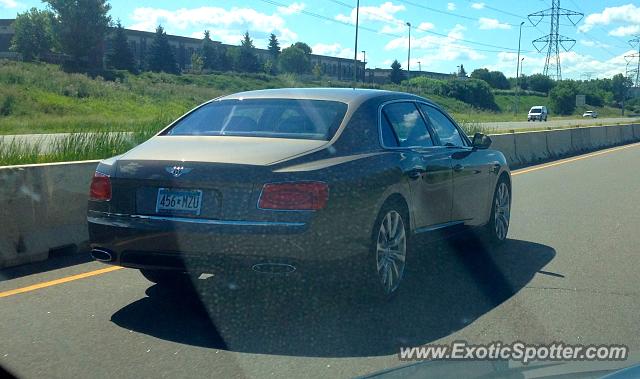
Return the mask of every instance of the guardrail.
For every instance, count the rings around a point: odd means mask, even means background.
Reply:
[[[511,167],[519,167],[587,152],[613,146],[640,141],[640,124],[631,124],[627,125],[599,126],[525,132],[519,132],[491,135],[493,141],[491,148],[502,151]]]
[[[98,161],[72,162],[0,167],[0,219],[3,225],[0,229],[0,268],[47,259],[52,251],[68,247],[73,250],[85,245],[88,239],[86,218],[88,187]],[[537,163],[617,145],[640,141],[640,124],[590,127],[492,135],[492,148],[502,151],[512,167]]]

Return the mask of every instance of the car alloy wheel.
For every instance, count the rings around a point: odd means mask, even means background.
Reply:
[[[403,277],[405,266],[407,246],[407,237],[404,222],[400,213],[394,210],[389,210],[381,220],[377,235],[376,248],[376,258],[378,278],[382,286],[385,295],[388,296],[396,291]]]
[[[501,181],[495,191],[494,206],[494,228],[496,240],[502,241],[506,239],[510,220],[510,193],[509,188],[506,182]]]

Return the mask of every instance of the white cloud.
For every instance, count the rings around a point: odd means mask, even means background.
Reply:
[[[435,28],[435,26],[433,23],[427,22],[423,22],[419,24],[419,25],[416,29],[419,31],[426,31],[431,30]]]
[[[135,8],[130,18],[135,22],[127,28],[152,32],[161,23],[170,34],[179,34],[189,29],[197,28],[202,30],[209,29],[213,39],[232,44],[239,44],[240,37],[247,30],[251,33],[264,34],[274,32],[282,44],[293,43],[297,38],[297,34],[286,27],[284,19],[278,14],[268,15],[249,8],[240,8],[234,7],[229,10],[217,7],[182,8],[175,10],[171,10],[156,8],[143,8]],[[255,42],[258,47],[266,46],[266,38]]]
[[[481,17],[478,21],[479,29],[484,30],[507,29],[511,29],[511,26],[508,24],[499,22],[499,20],[490,18]]]
[[[353,58],[354,54],[354,50],[351,48],[345,48],[340,43],[327,44],[319,43],[312,46],[311,47],[314,54],[331,56],[345,58]]]
[[[629,25],[627,26],[621,26],[615,29],[610,31],[608,34],[612,36],[621,37],[629,36],[634,35],[640,33],[640,25]]]
[[[609,78],[624,71],[625,63],[624,56],[634,52],[630,50],[607,60],[600,60],[586,54],[580,54],[574,51],[560,53],[563,79],[572,78],[579,79],[581,74],[585,72],[593,72],[597,78]],[[516,53],[508,52],[502,52],[497,54],[497,61],[493,64],[485,65],[490,70],[496,70],[501,71],[509,77],[515,77],[517,56]],[[528,76],[532,74],[542,73],[545,62],[545,56],[542,54],[521,54],[525,59],[523,63],[523,73]]]
[[[479,2],[481,3],[472,3],[471,6],[474,10],[475,9],[479,10],[484,8],[485,7],[485,3]]]
[[[7,9],[17,8],[22,6],[23,5],[14,0],[0,0],[0,8],[9,8]]]
[[[456,4],[451,2],[447,3],[447,9],[450,11],[455,11],[456,9]]]
[[[289,5],[290,6],[284,7],[280,6],[277,8],[278,12],[284,15],[291,15],[299,12],[305,9],[306,5],[303,3],[299,3],[295,2]]]
[[[581,32],[587,32],[597,25],[608,25],[614,23],[623,23],[636,25],[640,24],[640,8],[633,4],[624,5],[615,7],[607,7],[600,13],[595,13],[588,15],[585,19],[583,24],[577,29]]]
[[[611,47],[610,45],[602,43],[597,41],[581,39],[581,40],[578,41],[579,44],[588,47],[592,47],[607,48]]]
[[[378,6],[361,6],[359,15],[360,21],[364,20],[401,23],[394,16],[397,12],[404,11],[406,8],[402,5],[395,5],[391,2],[386,2]],[[349,15],[339,14],[334,18],[339,21],[355,24],[356,18],[356,10],[354,7]]]

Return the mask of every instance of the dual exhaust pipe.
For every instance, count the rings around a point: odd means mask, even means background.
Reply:
[[[103,262],[112,262],[115,258],[113,254],[109,251],[105,249],[95,248],[91,250],[91,255],[95,260]]]

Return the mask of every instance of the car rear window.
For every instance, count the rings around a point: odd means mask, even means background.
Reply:
[[[347,110],[347,105],[341,102],[320,100],[274,99],[246,99],[244,100],[223,100],[210,102],[196,109],[162,134],[172,136],[238,136],[284,138],[322,140],[329,140],[334,135],[341,123]]]

